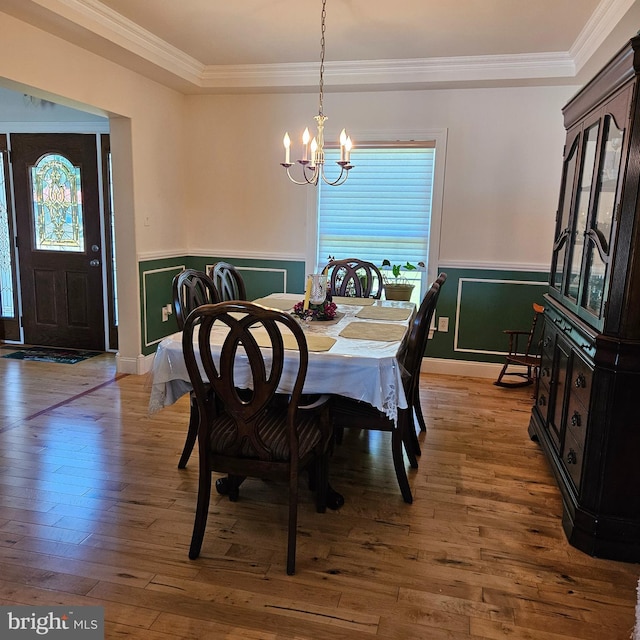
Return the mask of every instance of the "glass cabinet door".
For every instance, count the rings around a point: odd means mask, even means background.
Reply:
[[[567,139],[568,150],[563,163],[563,177],[553,250],[553,255],[551,273],[551,286],[561,292],[565,266],[564,264],[570,229],[570,217],[572,202],[572,196],[577,165],[578,151],[580,136],[575,132],[568,132]]]
[[[593,182],[600,121],[598,120],[586,129],[583,135],[584,139],[582,153],[582,160],[572,228],[568,250],[568,270],[566,275],[564,296],[577,303],[580,285],[584,243],[588,220],[591,189]]]
[[[620,169],[624,130],[618,128],[612,115],[608,114],[604,119],[604,134],[600,159],[594,216],[592,224],[587,234],[587,255],[585,275],[585,283],[582,298],[582,306],[598,318],[601,314],[604,295],[607,271],[610,255],[610,246],[619,173]]]

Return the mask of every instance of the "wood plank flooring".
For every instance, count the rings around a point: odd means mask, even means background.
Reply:
[[[276,484],[248,479],[236,504],[214,494],[201,556],[196,562],[187,559],[197,488],[197,454],[185,470],[177,469],[188,417],[188,398],[149,417],[147,410],[151,379],[145,376],[116,376],[113,357],[105,355],[72,365],[0,360],[0,604],[104,605],[107,638],[154,640],[193,638],[269,640],[400,640],[492,640],[502,638],[529,640],[628,640],[633,628],[639,565],[592,558],[568,545],[561,528],[561,498],[540,448],[527,435],[532,389],[498,389],[489,380],[423,375],[421,395],[429,432],[420,435],[423,452],[418,470],[409,472],[415,503],[407,506],[401,499],[393,471],[388,435],[348,430],[332,459],[331,482],[345,494],[346,503],[340,511],[315,514],[312,494],[301,489],[296,576],[286,576],[286,489]]]

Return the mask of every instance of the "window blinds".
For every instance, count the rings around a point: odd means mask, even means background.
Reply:
[[[353,168],[348,179],[341,187],[320,186],[318,205],[318,267],[322,267],[328,260],[328,255],[338,259],[354,257],[370,261],[379,266],[385,258],[393,264],[427,262],[435,154],[433,142],[422,147],[383,147],[359,148],[352,155]],[[330,177],[339,157],[339,150],[325,149],[325,167]]]

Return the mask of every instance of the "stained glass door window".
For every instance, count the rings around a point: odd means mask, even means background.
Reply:
[[[85,247],[80,168],[71,163],[63,155],[49,154],[43,156],[31,170],[34,224],[34,249],[44,251],[85,252]]]

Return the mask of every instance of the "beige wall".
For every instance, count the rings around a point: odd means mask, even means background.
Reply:
[[[325,95],[324,109],[327,116],[327,138],[335,137],[342,126],[347,126],[356,143],[352,159],[357,168],[357,139],[419,136],[426,129],[446,128],[448,135],[440,256],[442,263],[501,264],[512,266],[548,266],[558,194],[564,136],[561,108],[577,89],[573,87],[517,88],[333,94]],[[187,98],[191,159],[187,185],[187,207],[194,224],[188,241],[193,250],[225,254],[265,253],[304,257],[308,201],[314,199],[314,189],[289,184],[279,163],[283,160],[282,136],[286,129],[294,140],[307,125],[311,127],[317,108],[317,95],[294,95],[192,96]],[[199,232],[211,227],[210,236]]]
[[[0,78],[40,90],[72,106],[89,105],[94,112],[110,114],[114,169],[122,370],[133,370],[140,350],[140,319],[137,259],[185,254],[305,257],[309,232],[308,211],[314,200],[314,190],[288,183],[279,164],[283,160],[282,137],[286,129],[294,139],[317,113],[317,94],[285,95],[184,96],[0,13],[4,52],[0,59]],[[440,256],[440,264],[548,266],[558,191],[564,133],[560,108],[577,89],[573,87],[517,88],[325,94],[328,138],[346,125],[354,139],[416,136],[426,129],[446,128],[448,135]]]

